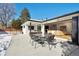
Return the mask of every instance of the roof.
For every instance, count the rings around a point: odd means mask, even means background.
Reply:
[[[37,22],[41,22],[43,21],[32,20],[27,20],[30,21]]]
[[[74,14],[75,14],[79,13],[79,11],[77,11],[75,12],[69,13],[56,17],[49,19],[43,21],[43,22],[52,20],[56,19],[67,16]]]
[[[26,25],[30,25],[30,23],[33,25],[41,24],[41,21],[31,20],[29,20],[27,21],[20,26]]]
[[[49,19],[42,21],[39,20],[39,21],[35,19],[28,20],[28,21],[37,22],[41,23],[44,22],[56,19],[67,16],[74,14],[75,14],[79,13],[79,11],[77,11],[75,12],[69,13],[56,17]],[[21,25],[21,26],[26,23],[26,22]]]

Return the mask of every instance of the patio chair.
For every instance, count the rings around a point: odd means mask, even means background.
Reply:
[[[39,37],[35,35],[31,34],[30,34],[32,46],[34,46],[34,42],[37,42],[39,39]],[[35,45],[36,45],[36,44],[35,43]]]
[[[30,33],[31,40],[30,41],[32,44],[33,47],[34,43],[35,35],[31,34]]]
[[[37,44],[41,44],[43,48],[44,46],[45,37],[43,37],[36,35],[31,35],[32,42],[32,46],[35,46],[35,49]]]
[[[42,46],[43,47],[44,47],[44,43],[45,39],[44,41],[45,38],[44,37],[37,36],[36,35],[34,40],[35,44],[35,49],[37,44],[41,44]]]
[[[40,37],[40,41],[39,39],[38,44],[41,44],[43,48],[45,46],[46,38],[47,37]]]
[[[62,55],[60,56],[67,56],[71,55],[73,51],[75,51],[78,47],[75,45],[71,43],[73,42],[66,41],[68,42],[64,42],[60,43],[63,45],[60,46],[64,49],[62,51]],[[74,47],[76,48],[73,48]]]
[[[50,33],[47,39],[47,41],[49,48],[50,51],[52,48],[53,45],[55,49],[56,48],[56,44],[57,44],[56,40],[54,39],[55,35],[52,35]]]

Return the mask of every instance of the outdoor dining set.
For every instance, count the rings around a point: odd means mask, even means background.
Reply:
[[[49,48],[49,50],[51,50],[53,45],[55,49],[56,48],[56,44],[59,43],[55,40],[57,39],[54,39],[55,35],[53,35],[49,33],[50,34],[47,34],[44,36],[36,34],[37,35],[33,34],[30,34],[32,46],[34,46],[36,49],[37,45],[37,44],[41,44],[43,48],[45,45],[46,44],[47,44]]]
[[[59,46],[59,48],[63,50],[61,50],[62,52],[61,56],[62,55],[63,56],[67,56],[71,54],[72,51],[73,53],[74,49],[72,49],[72,47],[76,46],[71,43],[68,43],[71,41],[64,42],[60,41],[60,42],[56,40],[58,39],[55,39],[55,35],[53,35],[49,33],[50,34],[45,34],[45,36],[40,35],[36,34],[30,34],[32,46],[34,46],[36,49],[38,44],[39,44],[43,47],[45,47],[46,44],[49,48],[49,50],[52,50],[52,46],[53,47],[58,49],[58,44]]]

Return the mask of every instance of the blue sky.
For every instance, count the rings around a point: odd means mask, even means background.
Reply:
[[[20,15],[23,8],[27,8],[29,11],[32,19],[39,19],[37,20],[41,19],[39,20],[43,19],[48,18],[48,19],[56,17],[64,14],[72,12],[79,11],[79,3],[16,3],[16,17],[17,19]]]

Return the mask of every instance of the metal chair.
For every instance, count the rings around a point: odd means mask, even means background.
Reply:
[[[32,46],[34,45],[34,40],[36,39],[35,36],[36,35],[30,34]]]
[[[35,35],[30,35],[32,40],[32,46],[35,46],[35,49],[37,44],[41,44],[42,46],[43,47],[44,47],[44,43],[45,39],[44,41],[45,37],[43,37]]]
[[[34,46],[35,45],[35,49],[36,48],[36,43],[40,40],[38,36],[31,34],[30,34],[32,46]],[[34,43],[35,43],[35,44],[34,44]]]
[[[49,48],[50,51],[52,48],[53,45],[55,49],[56,48],[56,44],[57,44],[56,40],[54,39],[55,35],[50,35],[50,33],[47,39],[47,41]]]
[[[39,36],[35,36],[35,41],[34,39],[35,43],[35,49],[36,47],[36,43],[41,44],[43,48],[44,44],[44,42],[43,38]]]

